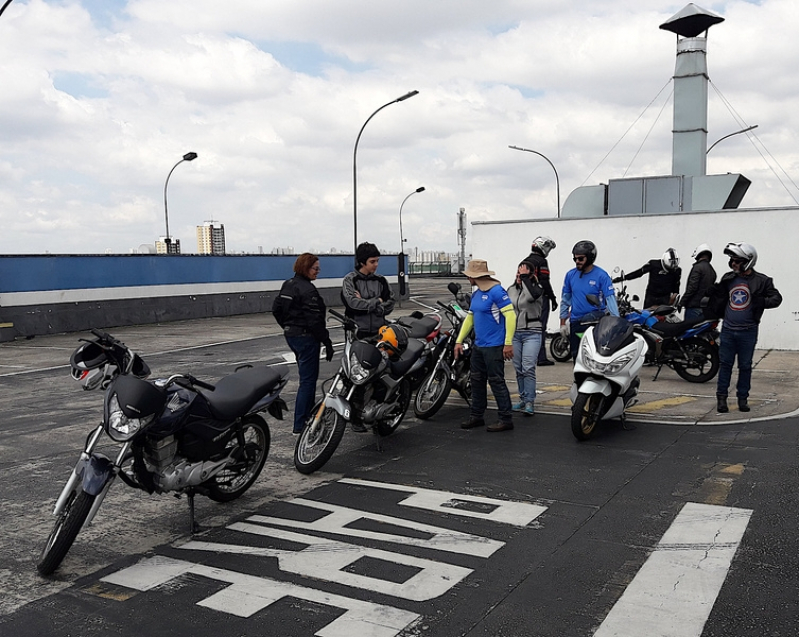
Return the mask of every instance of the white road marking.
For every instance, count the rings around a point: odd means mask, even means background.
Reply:
[[[693,503],[687,503],[594,635],[594,637],[700,637],[711,610],[724,582],[736,551],[750,520],[753,510]]]
[[[454,494],[450,492],[365,480],[344,478],[339,483],[411,493],[409,497],[399,502],[400,505],[423,509],[447,514],[484,519],[488,521],[522,527],[527,525],[547,510],[547,507],[528,503],[510,501],[478,496]],[[458,507],[464,504],[472,504],[489,507],[487,513]]]
[[[364,637],[393,637],[421,616],[414,613],[387,606],[327,593],[293,584],[164,557],[156,557],[143,560],[135,565],[105,577],[101,581],[142,591],[147,591],[185,574],[192,574],[227,583],[231,585],[197,603],[201,606],[241,617],[249,617],[286,596],[344,609],[345,613],[315,633],[319,637],[351,637],[357,635]]]

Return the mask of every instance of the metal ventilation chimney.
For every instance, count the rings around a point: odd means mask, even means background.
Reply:
[[[706,33],[710,26],[722,22],[724,18],[691,3],[658,28],[673,32],[678,36],[676,66],[674,77],[674,99],[672,175],[699,177],[706,175],[708,93],[708,80],[706,54],[707,40]],[[703,33],[705,37],[696,37]]]

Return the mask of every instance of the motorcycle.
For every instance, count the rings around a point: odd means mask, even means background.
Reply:
[[[640,383],[639,372],[644,362],[648,348],[646,340],[639,332],[640,328],[635,326],[624,318],[607,315],[587,328],[581,340],[573,371],[574,381],[569,394],[572,402],[571,423],[572,434],[580,441],[588,439],[594,434],[599,421],[619,418],[625,423],[625,411],[636,404]],[[598,306],[600,301],[593,295],[588,295],[588,300]]]
[[[333,378],[324,383],[328,388],[323,399],[314,407],[313,414],[298,437],[294,453],[294,465],[300,473],[309,474],[321,468],[331,457],[340,443],[348,422],[359,428],[370,426],[375,436],[378,450],[382,450],[381,438],[392,434],[403,419],[411,403],[412,389],[410,374],[422,357],[426,344],[414,338],[409,338],[403,328],[397,324],[387,329],[380,339],[370,338],[360,340],[353,337],[357,325],[349,318],[330,308],[329,313],[344,326],[346,338],[340,368]]]
[[[547,338],[549,341],[549,349],[551,357],[558,362],[567,362],[571,360],[571,356],[570,341],[568,337],[565,337],[559,332],[547,332]]]
[[[645,364],[657,366],[657,371],[652,381],[656,381],[664,365],[671,368],[687,382],[698,383],[708,382],[716,376],[719,368],[718,321],[701,318],[677,321],[677,307],[669,305],[664,305],[651,309],[635,310],[629,302],[625,286],[617,295],[620,311],[626,320],[641,327],[641,334],[646,340],[649,347]]]
[[[56,521],[39,558],[37,569],[41,575],[49,575],[58,568],[83,527],[91,523],[117,476],[129,487],[157,494],[171,493],[188,496],[191,533],[198,531],[194,514],[194,495],[198,493],[218,502],[229,502],[243,495],[258,478],[268,455],[270,443],[269,427],[260,412],[267,411],[279,420],[287,406],[279,396],[287,381],[287,371],[279,372],[267,367],[244,367],[212,384],[201,381],[189,374],[175,374],[166,379],[146,380],[149,370],[139,356],[110,335],[95,331],[96,340],[84,342],[71,356],[72,375],[87,390],[105,387],[103,421],[89,433],[83,450],[55,504]],[[97,450],[98,444],[107,438],[121,446],[113,459]]]
[[[440,301],[436,302],[446,315],[451,325],[451,329],[440,333],[435,344],[433,358],[435,362],[427,376],[423,379],[414,399],[414,414],[421,419],[428,419],[435,415],[445,403],[453,388],[469,403],[471,399],[470,359],[472,340],[470,336],[464,340],[462,354],[458,359],[454,359],[454,346],[462,324],[467,315],[467,309],[469,305],[469,297],[461,292],[461,285],[450,281],[448,288],[455,298],[446,304]]]

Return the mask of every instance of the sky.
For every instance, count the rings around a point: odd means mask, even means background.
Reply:
[[[197,252],[195,227],[208,220],[224,224],[228,253],[271,252],[275,247],[318,252],[353,251],[353,163],[357,170],[357,239],[374,242],[386,253],[400,249],[400,207],[406,251],[457,251],[457,211],[465,209],[468,221],[556,217],[558,193],[554,170],[542,156],[509,149],[509,144],[535,150],[552,162],[559,178],[561,204],[574,188],[628,176],[667,175],[671,172],[672,84],[677,36],[657,28],[688,3],[665,0],[410,0],[399,2],[362,0],[12,0],[0,21],[0,254],[74,254],[129,253],[165,235],[164,188],[169,173],[186,152],[197,152],[198,159],[177,165],[168,180],[168,222],[184,253]],[[799,54],[799,5],[794,0],[722,1],[698,4],[726,18],[707,33],[710,94],[708,143],[750,125],[758,129],[723,140],[708,156],[708,173],[741,172],[753,182],[741,206],[795,206],[799,197],[799,85],[795,78]],[[400,103],[393,100],[414,89],[419,94]]]

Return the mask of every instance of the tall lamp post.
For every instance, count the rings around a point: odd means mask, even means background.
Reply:
[[[552,168],[555,174],[556,181],[557,201],[557,218],[560,218],[561,207],[560,204],[560,193],[559,178],[558,173],[553,163],[546,156],[539,152],[534,150],[518,147],[513,145],[509,145],[509,148],[512,149],[526,152],[530,152],[540,156],[547,161]]]
[[[354,246],[353,255],[357,249],[358,242],[357,233],[357,151],[359,142],[362,134],[366,126],[373,117],[379,112],[385,108],[395,103],[401,102],[410,98],[418,94],[419,90],[413,90],[385,104],[373,112],[365,122],[361,128],[356,139],[353,154],[353,235]]]
[[[706,155],[720,142],[730,137],[750,131],[758,127],[758,125],[753,125],[748,127],[734,132],[726,135],[715,141],[706,151]]]
[[[165,238],[166,250],[167,254],[171,254],[171,238],[169,233],[168,216],[167,189],[170,177],[172,173],[178,165],[185,161],[192,161],[198,157],[197,152],[190,152],[183,155],[182,159],[177,162],[172,168],[168,174],[165,182],[164,191],[165,224],[166,233]]]
[[[401,298],[405,293],[406,281],[404,245],[405,241],[402,228],[402,210],[405,203],[412,195],[425,191],[425,187],[421,186],[407,195],[402,202],[399,209],[399,225],[401,246],[399,255],[398,256],[398,274],[399,292]]]

